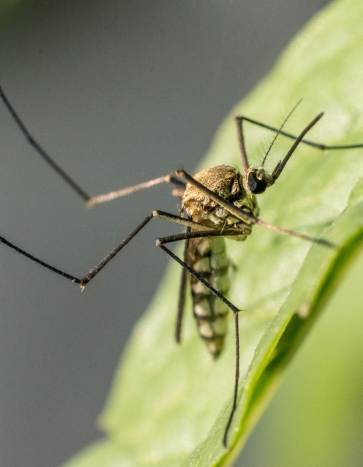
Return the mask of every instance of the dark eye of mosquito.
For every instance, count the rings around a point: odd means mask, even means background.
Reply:
[[[251,171],[248,176],[248,183],[251,191],[255,194],[259,194],[263,193],[266,189],[267,188],[267,184],[265,180],[263,178],[262,180],[258,179],[255,172]]]

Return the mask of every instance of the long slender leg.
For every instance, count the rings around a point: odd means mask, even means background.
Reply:
[[[181,240],[185,240],[184,253],[184,263],[188,265],[187,251],[188,253],[188,242],[190,238],[195,238],[205,236],[220,236],[222,235],[227,236],[228,234],[233,235],[241,235],[242,231],[223,231],[223,234],[219,231],[205,231],[191,232],[191,227],[188,227],[187,232],[181,234],[173,235],[167,237],[163,237],[160,241],[164,244],[173,242]],[[181,343],[181,337],[182,321],[184,309],[187,279],[187,271],[184,267],[182,269],[180,286],[178,304],[178,309],[176,322],[175,335],[175,339],[177,343]]]
[[[194,238],[211,237],[217,237],[240,236],[246,233],[242,230],[222,230],[224,231],[216,230],[208,230],[202,231],[203,230],[195,232],[185,232],[180,234],[176,234],[160,238],[156,242],[160,241],[163,244],[171,243],[173,242],[186,240]]]
[[[81,279],[80,284],[83,289],[109,262],[131,241],[148,223],[153,217],[160,218],[174,222],[188,227],[191,226],[194,228],[199,228],[205,230],[205,226],[203,226],[187,219],[182,218],[182,217],[160,211],[153,211],[149,216],[145,218],[135,230],[127,237],[113,250],[101,261],[101,263],[94,268],[86,275]]]
[[[304,135],[322,118],[323,114],[324,113],[320,113],[315,119],[311,121],[301,133],[295,141],[290,149],[282,161],[279,161],[272,173],[272,177],[274,181],[276,181],[278,177],[279,177],[285,166],[288,161],[301,141],[302,141]]]
[[[86,275],[82,278],[80,284],[82,289],[111,261],[137,234],[142,230],[153,217],[153,214],[151,214],[145,218],[137,228],[113,250],[101,261],[101,263],[94,268]]]
[[[150,215],[143,220],[140,224],[126,239],[106,256],[103,261],[82,278],[78,278],[63,271],[45,262],[34,256],[0,236],[0,242],[21,254],[34,262],[71,281],[80,284],[82,288],[100,272],[117,254],[123,247],[127,245],[148,222],[153,218],[159,218],[183,225],[187,227],[191,227],[194,229],[198,229],[206,233],[211,232],[212,235],[215,235],[213,229],[208,230],[208,227],[202,225],[187,219],[171,214],[160,211],[153,211]]]
[[[327,145],[320,143],[315,142],[305,139],[301,139],[301,143],[323,150],[331,150],[348,149],[352,149],[363,148],[363,143],[350,145]],[[253,124],[269,130],[277,133],[278,131],[282,135],[291,139],[296,140],[297,136],[291,134],[284,131],[279,131],[279,129],[274,127],[255,120],[244,116],[240,116],[235,118],[241,121],[243,120]]]
[[[158,184],[166,182],[167,183],[171,183],[177,186],[177,189],[173,193],[174,195],[179,196],[181,191],[184,191],[186,185],[181,182],[171,175],[167,175],[152,180],[129,187],[127,187],[117,191],[113,191],[105,194],[89,198],[87,202],[87,206],[90,207],[110,201],[114,200],[114,199],[128,195],[144,189],[147,189]]]
[[[186,293],[187,281],[187,271],[183,268],[181,273],[181,277],[179,293],[178,306],[176,323],[175,330],[175,339],[178,344],[181,342],[181,337],[182,323],[184,311]],[[186,240],[184,251],[184,262],[186,263],[186,259],[187,246],[188,240]]]
[[[78,278],[48,264],[8,241],[4,237],[0,237],[0,242],[15,250],[29,259],[76,283],[80,283],[82,288],[100,272],[108,262],[116,256],[119,251],[131,241],[134,237],[153,217],[160,218],[186,226],[200,231],[198,232],[192,232],[188,235],[184,234],[179,234],[179,236],[172,236],[164,239],[165,242],[169,241],[173,241],[206,235],[217,236],[222,234],[213,229],[184,218],[171,214],[160,211],[154,211],[117,247],[98,265],[82,278]],[[217,195],[206,188],[183,171],[178,171],[177,175],[183,178],[195,186],[207,195],[223,206],[239,219],[248,223],[255,223],[284,234],[290,235],[324,245],[330,247],[335,247],[331,243],[321,239],[317,239],[288,230],[277,227],[267,223],[254,216],[248,214],[239,210],[233,205],[228,203]],[[222,235],[237,235],[241,232],[235,231],[224,231]]]
[[[246,118],[242,116],[242,117],[237,116],[235,119],[236,120],[238,137],[241,156],[243,169],[243,173],[246,175],[250,167],[248,162],[246,149],[244,143],[243,124],[243,120],[246,120]],[[276,134],[269,147],[264,157],[263,161],[261,165],[263,167],[266,159],[269,153],[279,134],[282,134],[282,129],[291,115],[295,110],[300,103],[301,99],[293,108],[287,116],[282,124],[279,129],[276,129]],[[300,142],[302,138],[301,136]]]
[[[5,237],[0,236],[0,242],[11,248],[29,259],[42,266],[50,270],[55,273],[60,275],[70,280],[75,283],[80,283],[82,279],[79,279],[54,267],[37,258],[8,241],[4,238]]]
[[[175,339],[177,343],[181,343],[181,336],[182,322],[184,310],[186,293],[187,281],[187,272],[185,268],[182,268],[180,285],[179,294],[177,315],[175,331]],[[184,246],[184,256],[183,254],[184,261],[187,265],[188,257],[187,259],[188,251],[188,246],[189,240],[186,238]],[[187,233],[190,233],[191,228],[189,226],[187,229]]]
[[[237,218],[249,224],[255,224],[263,226],[271,230],[273,230],[279,233],[292,236],[315,243],[317,243],[330,248],[337,248],[334,244],[323,239],[319,239],[306,235],[302,234],[270,224],[249,213],[243,211],[234,206],[233,204],[226,201],[218,195],[210,190],[193,178],[183,170],[178,170],[176,173],[178,177],[182,178],[197,188],[209,197],[214,200]]]
[[[0,96],[13,119],[21,132],[25,137],[29,143],[42,158],[86,203],[89,207],[127,195],[143,189],[146,189],[158,184],[165,182],[174,184],[177,188],[173,194],[178,195],[184,190],[185,186],[182,182],[171,175],[167,175],[162,177],[116,191],[111,192],[103,195],[92,197],[71,177],[63,170],[35,139],[27,128],[10,102],[0,85]]]
[[[309,123],[295,140],[292,146],[282,161],[280,160],[273,171],[269,180],[269,186],[275,183],[278,178],[297,147],[303,140],[303,138],[308,131],[320,120],[324,113],[320,113],[314,120]],[[246,151],[244,143],[243,128],[243,117],[236,117],[237,124],[240,149],[244,174],[247,175],[249,168]],[[261,170],[264,165],[268,155],[275,141],[279,134],[283,134],[282,129],[293,112],[300,103],[299,101],[286,118],[281,126],[276,132],[276,134],[267,151],[264,157],[261,166]]]
[[[164,212],[159,210],[155,210],[154,212],[153,210],[153,217],[158,218],[159,218],[183,225],[187,227],[191,227],[196,230],[203,230],[203,231],[207,230],[211,232],[213,232],[216,230],[211,227],[208,227],[202,224],[200,224],[189,219],[186,219],[180,216]]]
[[[160,239],[157,243],[157,247],[158,246],[164,251],[173,259],[178,263],[200,282],[208,288],[212,293],[226,304],[230,308],[232,312],[236,313],[241,311],[237,308],[213,287],[201,276],[190,267],[170,250],[164,246]]]
[[[235,383],[234,385],[233,400],[232,407],[227,424],[224,431],[223,442],[224,447],[227,448],[227,439],[229,430],[237,407],[238,389],[240,369],[240,355],[239,332],[239,321],[238,314],[239,310],[217,291],[212,287],[198,274],[184,262],[163,245],[170,242],[186,239],[185,234],[181,234],[179,235],[169,236],[157,240],[157,245],[161,247],[167,254],[181,265],[185,271],[187,271],[203,284],[208,287],[210,291],[224,302],[230,308],[234,315],[235,325],[236,347]],[[212,232],[190,232],[191,235],[195,233],[200,236],[211,236]],[[215,232],[220,235],[228,236],[227,230],[222,232]],[[235,235],[234,231],[231,235]],[[186,238],[192,238],[191,236]]]
[[[247,154],[244,141],[243,127],[243,123],[244,117],[237,117],[235,118],[237,125],[237,129],[239,145],[242,162],[243,174],[247,174],[249,167],[248,159],[247,158]]]
[[[180,197],[184,188],[177,179],[169,175],[164,176],[159,178],[120,190],[111,192],[103,195],[92,197],[60,167],[35,139],[31,134],[11,104],[1,87],[0,88],[0,96],[19,129],[27,139],[29,143],[43,159],[90,207],[140,190],[149,188],[157,184],[165,182],[169,182],[177,185],[177,189],[172,193]],[[236,119],[238,127],[238,134],[242,159],[243,169],[245,174],[249,167],[244,143],[242,127],[243,120],[295,140],[298,138],[291,134],[263,123],[244,116],[238,116]],[[302,139],[302,143],[324,150],[363,148],[363,143],[352,145],[326,145]]]
[[[235,378],[235,384],[234,389],[233,404],[225,430],[223,440],[223,444],[226,449],[227,447],[227,440],[228,434],[233,418],[235,412],[237,407],[238,387],[239,382],[240,364],[240,356],[239,333],[239,322],[238,317],[239,319],[238,313],[234,313],[235,323],[236,348],[236,355]]]
[[[173,259],[177,262],[187,271],[194,277],[209,289],[213,294],[219,298],[230,308],[234,315],[235,323],[236,347],[236,357],[235,376],[235,380],[233,396],[233,404],[225,430],[223,438],[223,444],[226,449],[227,447],[227,440],[228,434],[233,418],[237,405],[238,392],[239,376],[240,356],[239,337],[239,326],[238,315],[240,310],[238,309],[230,302],[224,297],[197,273],[167,248],[163,244],[161,239],[157,241],[157,245],[161,248]]]
[[[189,239],[194,238],[217,236],[222,236],[226,237],[244,234],[242,230],[238,230],[234,231],[230,230],[216,231],[205,231],[191,232],[188,226],[188,231],[184,233],[163,237],[157,240],[157,246],[161,246],[170,243],[184,240],[186,246]],[[191,271],[193,271],[188,264],[187,259],[187,248],[184,249],[184,261],[179,260],[179,258],[175,260],[183,266],[178,307],[176,330],[175,334],[177,343],[181,342],[180,341],[182,316],[185,298],[185,293],[186,273],[189,272],[193,275]],[[168,249],[167,252],[174,260],[176,257]],[[163,250],[166,251],[165,246]],[[200,278],[195,276],[198,280]]]
[[[40,145],[33,137],[28,130],[20,118],[3,91],[0,86],[0,98],[2,99],[10,114],[19,128],[30,144],[43,159],[47,164],[51,166],[54,171],[86,202],[90,199],[90,196],[68,175],[50,156]]]

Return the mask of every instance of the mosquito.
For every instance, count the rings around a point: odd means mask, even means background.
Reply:
[[[0,236],[0,242],[6,245],[29,259],[75,283],[79,284],[82,290],[153,218],[158,218],[179,224],[187,228],[186,232],[157,239],[156,244],[182,267],[175,335],[176,342],[180,343],[187,282],[190,277],[193,311],[200,337],[205,341],[208,350],[215,360],[223,350],[227,327],[227,315],[230,309],[234,316],[236,364],[232,406],[223,437],[223,446],[227,448],[228,433],[237,407],[240,350],[239,345],[239,309],[226,298],[229,288],[228,272],[230,265],[226,252],[225,239],[244,241],[250,235],[255,224],[259,225],[279,233],[292,236],[330,248],[336,247],[330,242],[270,224],[260,219],[256,195],[263,193],[276,182],[297,147],[301,143],[323,150],[363,148],[363,144],[335,146],[321,144],[304,139],[305,134],[323,117],[322,112],[308,124],[298,137],[283,131],[283,127],[296,106],[287,117],[279,129],[244,116],[235,117],[242,167],[241,173],[232,166],[222,165],[205,169],[192,176],[183,170],[178,170],[168,175],[136,185],[95,197],[90,196],[61,168],[32,136],[0,87],[0,96],[16,124],[31,146],[75,192],[90,207],[151,187],[164,182],[174,185],[173,194],[181,197],[182,206],[180,216],[158,210],[152,212],[114,249],[95,267],[82,278],[78,278],[59,269],[39,259]],[[259,167],[255,167],[249,164],[245,147],[243,122],[248,122],[276,133]],[[283,159],[279,161],[271,173],[266,172],[264,165],[272,147],[279,135],[295,140]],[[175,255],[166,244],[185,240],[184,255],[183,260]]]

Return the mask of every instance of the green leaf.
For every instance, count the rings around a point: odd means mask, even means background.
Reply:
[[[319,314],[360,247],[363,239],[363,149],[322,152],[301,144],[276,185],[259,197],[262,219],[273,224],[329,240],[341,248],[334,250],[275,233],[256,225],[252,235],[243,243],[228,241],[228,251],[237,269],[232,275],[230,300],[240,308],[241,372],[238,406],[228,438],[228,450],[223,449],[222,440],[232,403],[235,357],[235,342],[232,316],[225,353],[213,362],[197,334],[188,300],[182,345],[178,346],[172,341],[180,274],[179,265],[172,264],[149,310],[135,329],[100,423],[107,434],[107,439],[96,443],[68,463],[67,467],[94,466],[225,466],[231,464],[276,388],[286,366]],[[277,127],[300,98],[305,99],[288,123],[287,131],[297,134],[323,109],[327,114],[309,134],[309,139],[328,144],[355,144],[363,141],[362,57],[363,53],[363,3],[350,0],[334,3],[314,19],[289,47],[275,68],[247,99],[236,107],[221,128],[202,168],[223,163],[240,166],[234,115],[245,115]],[[245,133],[249,159],[257,165],[264,153],[265,143],[271,141],[271,132],[246,124]],[[281,137],[268,161],[271,169],[291,145],[291,141]]]

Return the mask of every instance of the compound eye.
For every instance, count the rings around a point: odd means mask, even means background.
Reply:
[[[264,192],[266,190],[267,186],[266,180],[264,179],[260,180],[257,176],[255,171],[251,171],[248,176],[248,182],[251,192],[255,194],[260,194]]]

